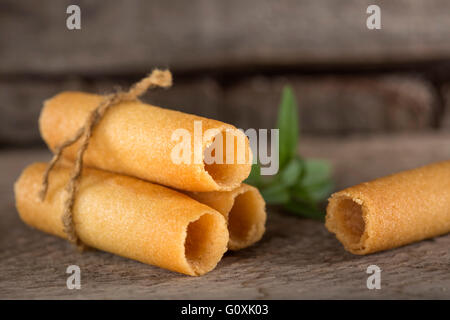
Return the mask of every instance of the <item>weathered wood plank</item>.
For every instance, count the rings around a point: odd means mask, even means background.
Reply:
[[[45,100],[64,90],[83,90],[83,84],[78,78],[70,78],[63,81],[0,81],[0,109],[2,115],[0,119],[0,143],[11,145],[27,145],[40,143],[40,138],[38,124],[38,120],[39,114]]]
[[[0,39],[0,73],[6,74],[21,73],[65,73],[90,74],[94,73],[143,72],[154,66],[168,66],[175,70],[192,70],[218,68],[233,68],[263,66],[282,66],[311,64],[362,63],[382,63],[433,60],[449,58],[450,3],[445,0],[401,0],[397,1],[377,0],[330,1],[326,2],[289,0],[275,1],[266,0],[230,1],[211,0],[175,1],[114,0],[107,3],[87,1],[71,1],[80,5],[82,13],[82,30],[69,31],[66,27],[66,2],[61,1],[41,0],[37,7],[24,0],[5,0],[0,3],[0,28],[2,32]],[[366,9],[371,3],[380,5],[382,12],[382,30],[368,30],[366,26]]]
[[[443,111],[442,126],[443,130],[447,130],[450,129],[450,83],[446,83],[442,85],[441,92],[443,100],[444,109]]]
[[[306,157],[313,157],[329,159],[333,165],[336,187],[340,189],[400,171],[410,169],[438,161],[450,160],[450,148],[448,147],[450,139],[450,133],[430,133],[366,136],[354,136],[340,139],[309,137],[300,138],[299,152]]]
[[[96,81],[88,81],[78,78],[69,78],[61,81],[49,79],[45,80],[34,80],[0,81],[0,109],[2,113],[0,120],[0,142],[10,146],[41,144],[41,139],[39,134],[38,121],[39,114],[45,100],[62,91],[68,90],[73,91],[82,91],[101,94],[110,93],[118,86],[126,89],[137,79],[127,82],[123,80],[115,81],[104,79],[100,79]],[[219,119],[222,102],[222,91],[216,81],[208,78],[202,78],[187,82],[177,83],[169,90],[156,89],[147,93],[142,99],[146,102],[184,112],[193,113],[210,118]]]
[[[282,88],[285,83],[291,84],[299,100],[301,129],[302,133],[329,135],[355,133],[413,131],[422,131],[431,128],[437,98],[433,88],[428,82],[414,77],[396,76],[372,77],[368,76],[350,77],[325,77],[321,76],[311,77],[288,76],[284,77],[254,77],[223,87],[216,80],[206,77],[193,79],[188,81],[175,81],[174,86],[168,90],[152,90],[145,95],[142,100],[153,104],[220,120],[231,123],[241,128],[274,128]],[[3,116],[0,120],[0,142],[12,145],[39,143],[38,117],[43,101],[63,90],[82,90],[95,93],[109,93],[118,85],[126,89],[136,79],[110,78],[88,79],[77,78],[60,81],[52,80],[0,81],[0,106]]]
[[[389,251],[361,257],[347,253],[333,236],[326,231],[321,222],[301,219],[278,212],[274,209],[269,210],[268,230],[262,241],[251,248],[234,253],[228,253],[213,272],[199,278],[188,277],[98,251],[93,251],[79,254],[66,242],[31,229],[20,221],[14,207],[12,185],[22,168],[28,163],[49,158],[49,152],[42,150],[3,151],[0,155],[0,164],[3,174],[0,185],[0,298],[87,298],[196,299],[291,299],[322,298],[341,299],[345,298],[390,299],[397,298],[450,299],[450,251],[450,235],[440,237]],[[430,162],[449,158],[450,152],[447,147],[448,134],[427,134],[420,136],[381,136],[369,138],[337,139],[302,138],[301,149],[304,155],[326,157],[334,163],[339,187],[403,169],[407,169]],[[382,269],[382,290],[368,290],[366,286],[366,268],[374,263]],[[65,269],[73,263],[81,267],[81,290],[67,290]]]
[[[301,131],[305,133],[318,134],[338,134],[380,132],[417,131],[430,128],[436,105],[436,94],[430,83],[421,79],[413,77],[391,75],[387,76],[335,76],[297,77],[293,76],[269,78],[265,77],[257,77],[236,83],[225,91],[225,100],[226,112],[224,116],[225,121],[233,121],[242,128],[273,128],[275,124],[283,85],[289,84],[293,89],[299,104],[299,118]]]

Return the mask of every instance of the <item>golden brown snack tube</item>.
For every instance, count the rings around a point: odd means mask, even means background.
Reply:
[[[226,251],[229,238],[225,219],[220,213],[176,191],[137,179],[93,169],[84,169],[77,194],[73,214],[73,219],[77,234],[84,244],[105,251],[167,269],[194,276],[203,274],[213,269]],[[49,189],[45,201],[41,202],[38,196],[46,163],[36,163],[26,168],[15,185],[16,206],[22,220],[29,225],[46,232],[66,239],[61,219],[66,193],[64,189],[70,175],[70,169],[59,166],[51,172]]]
[[[239,250],[250,246],[260,240],[264,234],[266,218],[265,202],[257,188],[246,184],[243,184],[232,191],[216,192],[186,192],[190,197],[220,212],[226,219],[228,223],[229,237],[228,249],[232,250]]]
[[[450,161],[445,161],[402,172],[357,185],[333,194],[329,200],[326,219],[326,226],[329,231],[336,234],[336,237],[350,253],[362,255],[393,248],[417,241],[441,235],[450,232]]]
[[[89,166],[136,177],[179,189],[191,191],[222,191],[235,189],[250,174],[252,155],[248,140],[244,133],[233,126],[214,120],[149,105],[138,101],[121,103],[110,108],[97,125],[90,140],[89,146],[84,156],[84,163]],[[63,92],[46,101],[39,120],[41,135],[52,151],[68,139],[73,137],[79,128],[83,126],[90,112],[97,107],[102,100],[102,96],[78,92]],[[190,145],[189,160],[179,163],[173,161],[172,153],[184,153],[177,148],[184,139],[182,134],[173,136],[175,131],[190,134]],[[203,162],[205,155],[216,139],[223,142],[223,164]],[[73,161],[80,146],[79,141],[62,152],[65,157]],[[229,141],[230,151],[226,149],[227,133],[234,135]],[[217,130],[217,135],[209,136],[212,130]],[[229,161],[224,160],[228,151]],[[202,126],[195,127],[195,121]]]

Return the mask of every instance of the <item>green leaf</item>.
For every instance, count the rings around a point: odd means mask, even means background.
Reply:
[[[261,194],[265,200],[268,204],[284,204],[288,202],[290,198],[289,190],[284,186],[280,184],[275,184],[260,190]]]
[[[329,178],[331,174],[331,166],[328,161],[318,159],[312,160],[313,159],[308,159],[304,161],[304,174],[301,180],[301,185],[306,186],[315,185],[323,182]]]
[[[330,178],[331,168],[330,164],[326,161],[322,160],[303,160],[297,153],[297,148],[299,131],[298,118],[298,109],[296,100],[291,87],[286,86],[283,90],[278,116],[277,126],[280,130],[279,151],[279,170],[278,174],[271,176],[261,176],[261,166],[258,164],[254,164],[250,174],[245,182],[255,186],[259,189],[267,204],[276,205],[281,205],[285,210],[300,216],[315,219],[324,219],[324,211],[318,209],[317,203],[325,199],[333,191],[333,184]]]
[[[286,186],[293,186],[298,180],[301,174],[303,166],[303,161],[296,157],[295,157],[281,170],[280,175],[281,182]]]
[[[291,86],[284,86],[278,114],[277,128],[279,129],[279,158],[280,170],[295,156],[297,149],[299,131],[298,116],[298,106],[293,92]]]
[[[327,199],[326,198],[330,195],[333,190],[334,186],[333,182],[330,180],[326,180],[322,182],[315,185],[305,186],[300,185],[296,185],[292,188],[291,192],[294,198],[304,201],[314,203],[320,202]]]
[[[257,187],[261,185],[261,174],[260,176],[261,169],[259,163],[257,163],[252,165],[251,171],[248,177],[247,178],[244,182],[246,183],[254,186]]]
[[[291,200],[283,206],[288,211],[297,215],[308,218],[315,219],[323,220],[326,213],[316,208],[316,206],[309,203],[300,202],[300,201]]]
[[[308,189],[311,201],[319,202],[325,200],[329,197],[332,192],[334,188],[334,184],[331,180],[327,180],[323,182],[316,185],[310,186]]]
[[[300,201],[307,202],[311,203],[314,202],[312,198],[308,189],[301,185],[296,185],[291,189],[291,193],[294,198]]]

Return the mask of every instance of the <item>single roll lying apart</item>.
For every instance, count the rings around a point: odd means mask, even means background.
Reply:
[[[226,251],[229,238],[225,219],[220,213],[174,190],[133,178],[92,169],[84,169],[77,194],[73,215],[76,231],[80,239],[89,246],[143,262],[192,276],[201,275],[213,269]],[[50,177],[51,181],[45,201],[41,202],[37,195],[41,186],[43,173],[46,167],[46,163],[36,163],[26,168],[15,185],[16,206],[22,220],[31,226],[59,237],[66,238],[61,219],[63,204],[66,194],[64,188],[70,176],[70,169],[61,166],[54,169]]]
[[[346,249],[352,253],[362,255],[393,248],[450,232],[450,160],[402,172],[357,185],[333,194],[329,200],[326,219],[326,226],[329,231],[336,234],[336,236]]]
[[[220,212],[225,217],[228,222],[229,239],[228,248],[231,250],[237,250],[245,248],[255,243],[261,239],[264,233],[266,219],[265,202],[257,188],[243,183],[241,186],[231,191],[217,192],[207,192],[203,193],[197,192],[187,192],[188,195],[198,201]]]
[[[189,191],[227,191],[237,188],[250,173],[252,156],[248,140],[244,133],[233,126],[214,120],[148,105],[138,101],[120,103],[110,108],[95,128],[87,150],[84,156],[85,165],[113,172],[121,173],[168,186]],[[68,139],[74,136],[78,129],[82,127],[91,111],[95,109],[104,98],[98,95],[75,92],[64,92],[46,101],[39,120],[41,135],[52,151]],[[223,146],[223,160],[227,153],[226,148],[227,134],[234,135],[230,141],[229,163],[212,163],[205,161],[206,153],[215,153],[211,149],[214,141]],[[184,162],[179,163],[173,162],[173,154],[183,153],[177,149],[184,137],[183,133],[189,135],[189,153]],[[80,146],[80,141],[63,151],[63,157],[74,160]],[[194,121],[200,121],[202,127],[194,131]],[[205,135],[208,130],[215,130],[218,134],[211,136]],[[177,131],[178,135],[172,136]]]

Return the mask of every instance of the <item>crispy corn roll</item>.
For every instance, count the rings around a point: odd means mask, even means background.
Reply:
[[[239,250],[250,246],[260,240],[264,234],[266,218],[265,202],[257,188],[246,184],[243,184],[232,191],[216,192],[186,192],[190,197],[220,212],[226,219],[228,223],[229,239],[228,248],[231,250]]]
[[[82,242],[92,247],[163,268],[194,276],[201,275],[213,269],[226,251],[229,238],[225,219],[219,212],[180,193],[170,189],[134,178],[92,169],[84,169],[73,210],[73,219],[77,234]],[[70,169],[60,166],[55,168],[50,177],[51,181],[45,201],[41,202],[38,196],[46,163],[36,163],[26,168],[15,185],[16,206],[22,220],[29,225],[46,232],[66,239],[61,218],[63,210],[63,203],[67,195],[64,189],[70,176]]]
[[[84,163],[89,166],[136,177],[179,189],[191,191],[225,191],[235,189],[250,174],[252,155],[248,140],[244,133],[233,126],[214,120],[145,104],[139,101],[121,103],[110,108],[97,125],[90,140],[89,146],[84,156]],[[79,128],[83,126],[89,114],[102,100],[103,96],[78,92],[63,92],[46,101],[39,120],[41,135],[52,151],[68,139],[73,137]],[[223,153],[217,156],[223,163],[205,161],[206,153],[215,154],[214,142],[223,146]],[[63,157],[74,160],[80,146],[80,141],[63,151]],[[182,150],[177,148],[184,139],[183,132],[190,135],[188,146],[190,150]],[[177,162],[172,161],[174,154],[189,152],[189,156]],[[180,135],[172,136],[177,129]],[[212,131],[216,131],[216,135],[209,135]],[[200,122],[202,128],[197,127]]]
[[[445,161],[398,173],[354,186],[333,194],[329,200],[326,219],[326,226],[329,231],[336,234],[336,237],[350,253],[362,255],[393,248],[417,241],[441,235],[450,232],[450,161]]]

